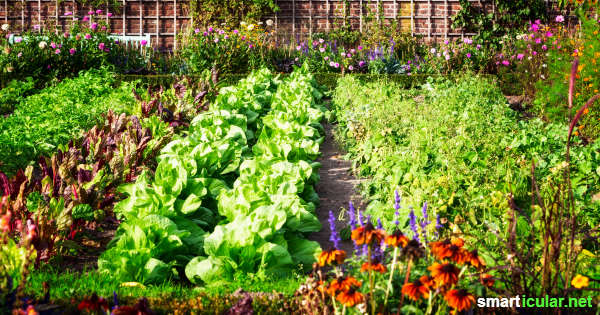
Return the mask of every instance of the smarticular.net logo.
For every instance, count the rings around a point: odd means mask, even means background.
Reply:
[[[507,298],[491,298],[489,297],[485,298],[481,297],[476,300],[478,307],[483,308],[557,308],[589,308],[593,307],[592,302],[592,296],[578,298],[552,297],[547,295],[543,297],[529,297],[524,295]]]

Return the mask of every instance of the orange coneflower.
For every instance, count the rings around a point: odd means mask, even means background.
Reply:
[[[415,301],[419,300],[421,297],[428,298],[429,296],[430,287],[422,281],[423,277],[430,278],[426,276],[424,276],[419,279],[413,282],[409,282],[403,285],[401,292],[406,296]]]
[[[488,274],[481,274],[480,279],[481,284],[487,287],[492,287],[494,284],[495,280],[492,275]]]
[[[390,235],[385,238],[385,244],[389,246],[396,247],[404,247],[408,244],[409,240],[399,229],[396,229],[393,234]]]
[[[481,268],[485,266],[485,263],[482,258],[478,255],[478,250],[474,250],[470,252],[466,252],[465,262],[469,264],[476,268]]]
[[[339,265],[340,264],[342,264],[346,257],[346,253],[342,250],[333,249],[326,251],[322,251],[319,256],[318,259],[319,266],[323,266],[335,263]]]
[[[456,266],[450,263],[443,263],[441,264],[437,262],[427,268],[431,271],[431,274],[434,279],[438,288],[445,285],[452,285],[458,283],[458,275],[460,271]]]
[[[332,281],[327,289],[327,293],[333,296],[335,296],[338,292],[345,291],[349,290],[352,287],[357,287],[355,288],[361,287],[362,283],[353,277],[338,277]]]
[[[379,243],[385,238],[385,234],[383,230],[376,229],[370,222],[365,225],[357,228],[352,231],[351,237],[354,241],[356,245],[361,245],[366,244],[368,245],[374,242]]]
[[[359,292],[357,292],[357,288],[353,286],[349,290],[343,291],[337,295],[337,300],[341,303],[347,307],[352,307],[357,304],[361,303],[364,299],[364,295]]]
[[[417,240],[413,239],[411,239],[402,250],[402,255],[403,255],[410,259],[415,260],[424,256],[424,250],[420,243]]]
[[[463,289],[458,290],[454,289],[447,292],[444,297],[449,306],[459,311],[467,310],[471,307],[475,300],[474,296],[467,291]]]
[[[454,244],[449,245],[439,249],[434,255],[439,259],[441,260],[447,258],[448,258],[456,263],[460,264],[464,263],[467,259],[466,255],[466,251],[461,247]]]
[[[451,243],[449,239],[448,239],[441,241],[437,241],[429,243],[430,248],[433,255],[439,258],[442,252],[445,252],[447,247],[448,247],[452,244]]]
[[[386,272],[387,270],[387,268],[385,266],[378,262],[372,262],[374,263],[368,262],[366,262],[362,264],[361,268],[361,272],[365,272],[371,270],[382,273],[382,274]]]

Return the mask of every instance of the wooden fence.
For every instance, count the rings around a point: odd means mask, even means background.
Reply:
[[[346,21],[355,29],[363,31],[369,18],[386,24],[395,19],[403,31],[432,40],[437,40],[450,37],[461,37],[475,35],[451,29],[451,18],[460,8],[459,0],[279,0],[275,0],[280,9],[274,16],[264,18],[272,20],[279,35],[305,37],[318,32],[325,32]],[[177,35],[186,29],[191,22],[187,0],[122,0],[122,4],[118,11],[112,12],[106,8],[93,8],[80,4],[75,0],[0,0],[0,22],[10,24],[13,31],[19,31],[55,27],[67,29],[73,21],[82,19],[91,10],[101,9],[102,13],[93,15],[92,20],[104,20],[109,26],[112,33],[122,35],[149,35],[153,46],[162,49],[177,49]],[[495,14],[495,9],[491,0],[468,0],[486,11]],[[549,5],[553,1],[545,0]]]

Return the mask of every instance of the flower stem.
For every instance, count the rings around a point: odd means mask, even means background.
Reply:
[[[369,268],[369,281],[370,289],[369,287],[370,294],[369,299],[370,297],[371,307],[371,314],[374,315],[375,313],[375,306],[376,308],[375,299],[373,293],[374,285],[374,281],[373,277],[372,268]],[[370,244],[368,247],[368,261],[370,265],[372,262],[372,249]]]
[[[393,259],[391,267],[390,276],[388,280],[387,288],[386,290],[386,294],[384,302],[384,307],[387,307],[387,304],[391,287],[392,286],[391,283],[393,278],[394,270],[395,272],[395,267],[397,260],[398,247],[395,247],[393,255]]]

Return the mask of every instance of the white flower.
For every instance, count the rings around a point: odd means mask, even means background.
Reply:
[[[248,31],[250,31],[254,29],[254,24],[249,24],[247,27]]]
[[[262,22],[258,22],[258,25],[262,25],[264,23]]]
[[[432,53],[430,54],[435,54],[436,52],[436,48],[431,48],[430,52]]]
[[[239,24],[242,26],[246,26],[247,24],[247,23],[243,21]]]
[[[8,30],[10,26],[9,24],[2,24],[1,29],[4,31],[8,31]]]
[[[545,64],[543,64],[542,67],[545,68],[548,66]]]
[[[273,20],[272,19],[268,19],[267,21],[266,19],[266,25],[268,26],[272,26],[273,24]]]
[[[41,41],[38,45],[39,48],[41,49],[45,49],[47,46],[47,42],[43,41]]]
[[[540,75],[541,79],[545,79],[545,77],[542,73],[542,75]]]

